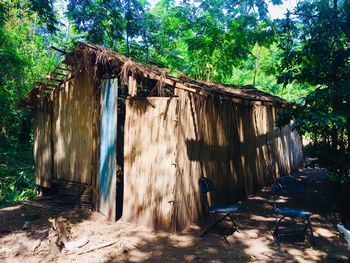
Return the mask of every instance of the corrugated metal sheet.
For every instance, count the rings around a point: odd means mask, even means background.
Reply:
[[[117,95],[118,83],[117,79],[111,79],[105,81],[101,88],[100,107],[100,131],[99,164],[98,189],[98,211],[99,211],[110,219],[115,221],[116,215],[116,176],[117,162],[116,155],[117,151],[116,147],[117,139]]]

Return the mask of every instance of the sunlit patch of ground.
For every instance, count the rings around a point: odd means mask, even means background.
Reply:
[[[113,223],[106,221],[104,217],[98,213],[69,210],[49,209],[44,209],[20,205],[0,210],[0,262],[125,262],[321,262],[347,262],[347,245],[336,229],[337,218],[333,215],[330,207],[325,206],[320,195],[327,193],[320,191],[328,188],[318,184],[319,189],[313,189],[313,184],[309,187],[316,196],[309,196],[309,201],[297,204],[311,204],[310,208],[315,214],[312,218],[315,235],[315,245],[311,246],[308,241],[296,242],[285,242],[278,248],[271,234],[273,230],[275,221],[273,210],[271,194],[268,188],[255,195],[243,200],[239,212],[235,218],[240,230],[228,237],[229,245],[219,236],[212,233],[205,237],[199,237],[204,228],[209,224],[210,220],[205,220],[198,225],[191,226],[179,233],[156,232],[146,228],[124,222]],[[71,252],[64,251],[56,253],[50,249],[50,243],[47,237],[48,227],[47,218],[62,215],[70,221],[74,238],[88,236],[89,243],[83,247]],[[301,173],[305,180],[319,176],[317,171],[312,170]],[[32,218],[28,227],[23,227],[28,218]],[[294,205],[291,200],[284,200],[289,205]],[[292,226],[294,222],[289,222],[287,226]]]

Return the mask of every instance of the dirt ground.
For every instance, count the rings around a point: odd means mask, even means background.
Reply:
[[[240,230],[228,237],[230,245],[226,243],[223,238],[213,233],[205,237],[199,237],[201,233],[209,223],[208,220],[189,227],[180,233],[172,234],[164,232],[158,232],[139,226],[119,221],[115,223],[109,222],[99,213],[65,209],[61,207],[47,205],[43,202],[44,207],[40,208],[27,204],[20,204],[0,210],[0,262],[172,262],[347,262],[347,245],[336,229],[339,219],[332,205],[333,189],[328,181],[324,172],[319,169],[306,169],[294,174],[305,182],[307,193],[307,198],[297,201],[297,205],[305,207],[313,212],[312,220],[315,238],[315,243],[313,247],[307,240],[285,240],[279,248],[271,235],[274,225],[274,220],[273,206],[270,189],[267,188],[241,202],[239,211],[235,217]],[[53,249],[48,236],[49,226],[48,218],[61,216],[68,219],[71,225],[74,238],[88,237],[89,241],[86,245],[73,251],[64,251],[58,252]],[[286,204],[295,205],[292,200],[285,199]]]

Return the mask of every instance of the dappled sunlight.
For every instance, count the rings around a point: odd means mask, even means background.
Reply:
[[[309,261],[317,262],[326,257],[328,255],[324,252],[322,252],[318,250],[310,249],[312,248],[307,248],[304,250],[297,249],[293,248],[289,249],[287,249],[287,253],[291,255],[296,260],[299,262],[311,262]]]
[[[329,230],[325,228],[317,227],[312,228],[314,229],[314,235],[316,236],[320,236],[326,238],[332,238],[336,236],[336,235]]]
[[[262,197],[256,196],[250,196],[249,195],[248,200],[257,200],[264,201],[266,200]]]
[[[251,215],[250,218],[252,220],[261,221],[259,222],[263,221],[274,222],[276,219],[273,217],[267,217],[256,215]]]
[[[248,230],[243,230],[234,234],[230,241],[232,240],[236,243],[241,242],[244,246],[244,253],[255,259],[263,260],[267,260],[277,252],[273,248],[273,238],[269,236],[269,232],[265,233],[260,230],[262,229],[252,229]]]
[[[264,239],[259,239],[249,240],[242,242],[247,246],[249,247],[244,250],[246,254],[256,258],[259,258],[259,260],[266,260],[271,259],[275,252],[270,247],[270,243],[272,242],[268,240],[263,238]]]
[[[195,241],[194,237],[192,236],[188,236],[170,235],[169,238],[172,244],[176,247],[188,247],[193,245]]]
[[[279,196],[277,200],[276,198],[276,203],[287,203],[290,199],[290,197],[282,196],[280,196],[280,198]]]
[[[146,252],[138,250],[131,250],[129,254],[129,260],[133,262],[141,262],[141,261],[149,259],[152,255],[152,252]]]
[[[347,254],[347,244],[339,235],[328,217],[323,213],[316,213],[311,220],[314,228],[315,236],[315,244],[313,248],[307,240],[295,242],[285,239],[279,248],[271,235],[274,227],[274,215],[271,203],[271,193],[267,190],[261,192],[242,201],[241,207],[235,218],[239,230],[228,236],[228,245],[216,230],[201,239],[200,235],[211,222],[209,217],[196,225],[192,225],[179,233],[171,233],[163,231],[156,231],[146,227],[122,221],[114,222],[108,221],[101,214],[94,212],[84,212],[73,210],[66,210],[58,211],[34,208],[41,213],[40,219],[32,222],[27,230],[22,229],[25,220],[20,214],[35,213],[28,206],[24,211],[22,206],[0,209],[0,220],[5,219],[14,221],[20,219],[14,228],[10,228],[8,232],[0,232],[0,261],[7,262],[35,262],[111,262],[203,262],[306,262],[333,261],[338,258],[345,258]],[[46,236],[48,229],[47,218],[60,216],[64,216],[70,222],[74,239],[87,235],[89,242],[85,246],[74,252],[63,251],[58,254],[49,254],[49,241]],[[293,205],[293,199],[285,200],[288,206]],[[5,225],[4,221],[1,221],[0,230],[3,230]]]

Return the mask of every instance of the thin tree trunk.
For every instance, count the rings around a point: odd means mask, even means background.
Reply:
[[[346,130],[347,132],[347,153],[350,158],[350,117],[348,117],[347,120]]]

